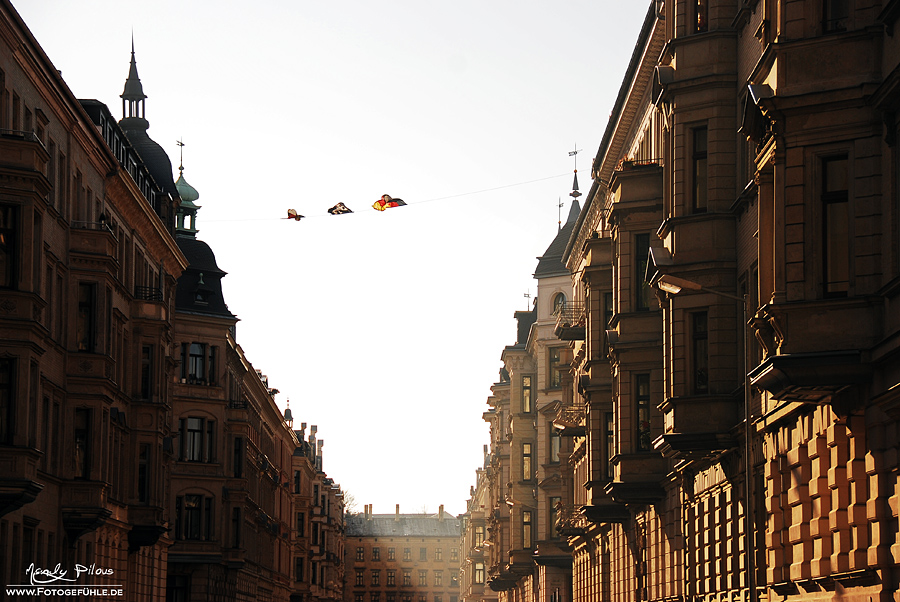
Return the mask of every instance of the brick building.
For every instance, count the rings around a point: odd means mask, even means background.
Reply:
[[[369,505],[362,514],[350,514],[345,517],[345,562],[346,584],[344,592],[344,602],[458,602],[460,588],[458,578],[459,564],[460,519],[445,513],[441,505],[437,514],[401,514],[398,504],[394,514],[373,514]]]

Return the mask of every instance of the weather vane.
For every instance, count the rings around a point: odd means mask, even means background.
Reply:
[[[181,138],[175,142],[179,146],[180,158],[179,170],[183,172],[183,147],[186,145],[182,142]]]
[[[576,147],[573,151],[569,151],[569,156],[574,158],[574,167],[575,165],[574,174],[573,189],[570,193],[570,196],[577,200],[580,195],[577,178],[577,155],[581,149],[577,149],[577,144],[574,146]]]

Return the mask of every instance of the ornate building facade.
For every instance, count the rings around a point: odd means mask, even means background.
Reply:
[[[898,599],[898,442],[897,283],[900,278],[896,144],[897,58],[893,27],[900,10],[897,2],[660,0],[651,3],[592,170],[593,185],[566,252],[576,299],[585,299],[584,332],[574,341],[577,425],[572,466],[583,489],[574,495],[581,512],[566,523],[575,557],[573,600],[729,600]]]
[[[253,368],[235,338],[235,319],[222,298],[221,271],[210,248],[196,237],[197,193],[181,176],[174,182],[169,156],[148,136],[144,93],[133,52],[123,95],[123,119],[117,123],[106,106],[96,100],[76,100],[9,1],[0,2],[0,287],[0,586],[35,586],[41,571],[66,570],[70,579],[79,566],[96,569],[64,583],[84,599],[171,600],[274,600],[300,602],[343,599],[343,494],[323,470],[322,445],[315,428],[294,430],[292,418],[281,414],[265,377]],[[28,599],[34,591],[4,589],[5,599]]]

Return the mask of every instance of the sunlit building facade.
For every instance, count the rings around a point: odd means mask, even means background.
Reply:
[[[459,581],[461,520],[444,512],[444,507],[440,506],[436,514],[423,513],[417,514],[401,513],[398,504],[393,514],[372,514],[371,506],[366,505],[363,513],[350,514],[345,517],[345,555],[344,560],[346,583],[344,594],[344,602],[458,602],[460,589]]]
[[[576,446],[570,460],[576,484],[574,511],[560,522],[574,551],[572,600],[749,600],[898,599],[898,437],[897,284],[900,274],[896,133],[898,54],[893,29],[900,10],[896,2],[660,0],[650,4],[592,170],[593,184],[565,254],[576,300],[583,300],[585,329],[572,342],[576,395],[572,414],[557,421]]]

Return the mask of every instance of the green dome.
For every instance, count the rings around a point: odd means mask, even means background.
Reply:
[[[199,199],[199,192],[185,180],[180,169],[179,177],[175,183],[176,188],[182,201],[181,206],[184,208],[200,208],[193,203],[193,202]]]

